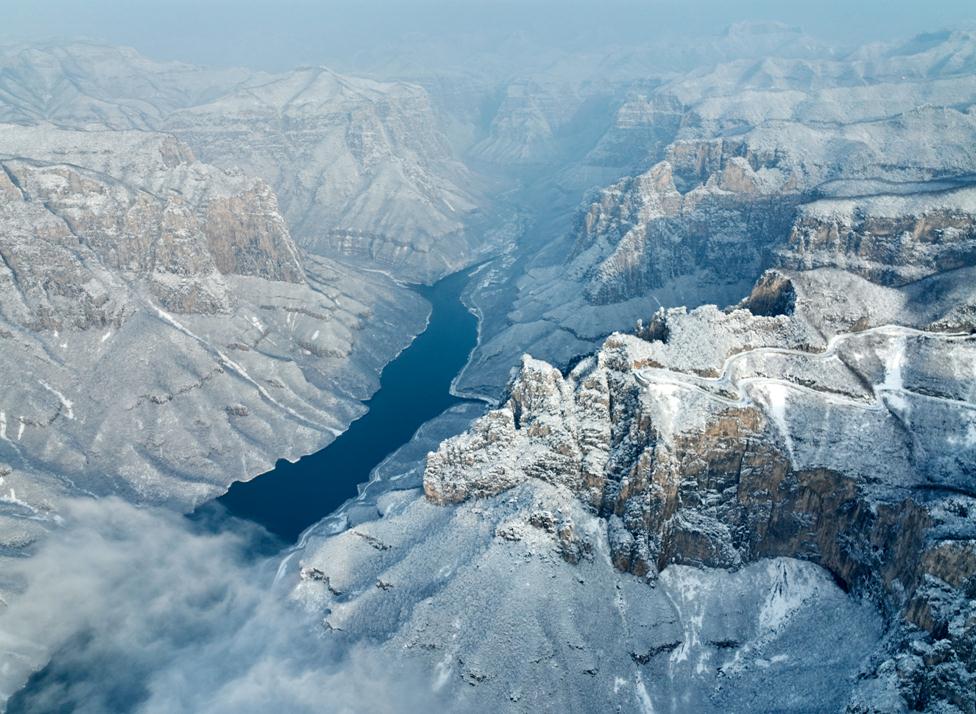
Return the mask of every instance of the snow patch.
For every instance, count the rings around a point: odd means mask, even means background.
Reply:
[[[654,402],[658,407],[657,413],[658,419],[655,425],[663,437],[668,441],[672,440],[675,429],[675,422],[681,406],[681,400],[679,396],[680,389],[679,385],[660,382],[650,382],[647,387],[649,393],[657,397]]]
[[[769,414],[773,420],[783,439],[792,462],[793,460],[793,445],[786,417],[786,411],[788,404],[788,390],[785,385],[774,382],[770,382],[765,385],[767,395]]]
[[[635,678],[635,689],[641,709],[644,714],[654,714],[654,708],[652,702],[644,684],[641,672],[637,670]]]
[[[694,670],[699,673],[704,672],[705,664],[708,654],[702,646],[701,635],[705,613],[705,588],[703,572],[694,568],[685,566],[670,566],[662,575],[668,586],[668,596],[677,611],[688,614],[681,620],[683,635],[681,645],[672,652],[669,658],[669,670],[673,673],[676,666],[688,660],[693,650],[701,654]],[[671,592],[675,593],[676,597],[671,596]]]
[[[904,415],[910,410],[910,402],[905,398],[904,393],[903,369],[906,361],[906,338],[903,334],[892,340],[888,348],[883,355],[885,372],[883,384],[876,386],[875,390],[880,401],[882,393],[887,397],[886,402]]]
[[[6,503],[24,508],[36,514],[36,509],[16,496],[15,489],[11,487],[8,495],[4,496],[0,496],[0,502]]]
[[[771,577],[773,584],[760,610],[759,617],[760,630],[771,632],[779,630],[807,600],[817,595],[822,590],[823,580],[814,576],[809,568],[798,568],[795,561],[780,559],[769,562],[767,570]]]
[[[74,420],[73,405],[73,401],[69,400],[63,393],[53,387],[43,380],[38,380],[39,384],[54,395],[58,397],[64,411],[64,416],[70,420]]]

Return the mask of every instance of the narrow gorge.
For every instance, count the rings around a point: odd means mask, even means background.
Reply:
[[[735,21],[720,33],[550,47],[514,32],[501,44],[408,34],[353,54],[314,50],[343,70],[234,68],[149,59],[135,50],[86,40],[0,43],[0,707],[12,712],[450,711],[805,712],[976,714],[976,32],[957,28],[854,44],[820,39],[784,23]]]

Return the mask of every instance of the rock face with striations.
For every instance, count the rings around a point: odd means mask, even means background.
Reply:
[[[518,503],[526,487],[568,494],[589,517],[553,518],[551,548],[568,562],[585,562],[580,552],[665,588],[684,567],[743,573],[772,558],[796,558],[825,567],[844,590],[877,608],[884,632],[837,680],[843,696],[825,708],[852,711],[976,711],[976,391],[976,235],[973,228],[973,36],[959,33],[863,51],[843,60],[735,62],[665,84],[641,107],[626,105],[628,133],[612,127],[605,145],[646,150],[650,166],[585,200],[562,250],[546,249],[517,282],[507,326],[485,336],[467,377],[489,387],[507,372],[517,342],[562,368],[525,356],[495,409],[427,456],[423,492],[430,503],[493,511],[501,503]],[[703,641],[693,626],[663,650],[652,648],[640,662],[668,661],[672,686],[675,663]],[[745,700],[722,702],[718,687],[690,710],[737,710]],[[595,355],[572,359],[612,325],[628,327],[602,341]],[[731,637],[725,644],[744,665],[757,648]],[[654,709],[689,710],[689,700],[657,698],[650,692]],[[687,618],[680,605],[706,592],[689,585],[684,597],[672,597],[678,622]],[[717,664],[714,653],[690,656],[705,671]],[[581,539],[581,521],[600,532]]]
[[[82,310],[72,326],[82,328],[98,324],[119,324],[114,301],[98,287],[96,273],[102,270],[135,278],[167,309],[182,313],[212,313],[228,310],[228,295],[224,275],[245,275],[303,284],[304,276],[297,251],[270,188],[264,182],[197,162],[187,147],[171,137],[141,132],[82,132],[61,130],[48,126],[34,127],[0,126],[0,166],[3,170],[4,210],[4,261],[18,294],[25,326],[62,328],[65,311]]]
[[[476,250],[464,232],[464,219],[476,207],[472,195],[473,181],[461,164],[452,159],[446,140],[438,132],[427,95],[420,87],[346,78],[321,68],[308,68],[241,87],[212,102],[179,110],[166,119],[165,128],[188,141],[205,159],[224,166],[239,166],[270,181],[283,203],[283,211],[299,243],[312,252],[366,261],[415,279],[429,280],[464,265]]]
[[[595,353],[564,372],[526,354],[500,405],[430,452],[423,466],[423,499],[395,490],[376,502],[381,517],[340,531],[313,533],[302,550],[293,597],[321,619],[325,636],[341,644],[382,647],[430,667],[432,689],[456,710],[595,708],[612,699],[621,711],[747,711],[783,709],[785,691],[796,710],[972,712],[976,707],[976,437],[976,265],[971,257],[969,189],[845,202],[826,200],[803,206],[805,219],[787,227],[775,258],[783,266],[764,272],[743,300],[731,307],[661,308],[632,332],[612,334]],[[841,242],[804,240],[824,225],[845,226]],[[804,251],[817,255],[817,264],[801,270]]]
[[[270,187],[263,180],[200,162],[184,144],[171,136],[139,131],[70,131],[49,126],[0,125],[0,454],[0,535],[11,553],[55,522],[60,497],[67,494],[122,495],[136,502],[163,503],[186,509],[221,492],[231,482],[267,471],[282,455],[292,459],[322,447],[363,411],[360,401],[374,391],[379,370],[424,323],[421,298],[376,274],[363,275],[323,258],[301,257]]]
[[[903,285],[934,274],[976,264],[976,189],[961,189],[920,196],[880,196],[863,199],[824,199],[803,206],[791,230],[787,244],[777,250],[777,263],[787,268],[806,269],[824,266],[839,267],[885,285]]]
[[[872,309],[799,274],[780,274],[796,291],[793,313],[757,317],[744,307],[725,314],[709,307],[661,313],[643,336],[617,334],[566,376],[545,363],[526,358],[504,404],[428,456],[423,491],[434,503],[457,503],[494,496],[536,479],[570,492],[605,524],[610,559],[618,569],[653,578],[674,564],[733,569],[762,558],[783,556],[811,560],[830,570],[846,589],[870,597],[887,617],[887,642],[862,668],[862,684],[850,695],[851,710],[870,704],[881,691],[896,691],[910,708],[974,707],[976,536],[972,515],[976,502],[976,394],[972,389],[976,357],[971,320],[962,334],[887,325],[894,317],[908,323],[907,313]],[[823,314],[870,316],[852,332],[823,320]],[[868,299],[892,295],[865,291]]]
[[[154,62],[129,49],[77,43],[64,46],[0,47],[0,120],[21,124],[45,122],[72,129],[133,129],[167,132],[184,140],[203,161],[227,169],[240,169],[267,182],[275,192],[294,239],[304,248],[321,254],[355,259],[417,281],[427,281],[468,264],[479,248],[464,226],[478,206],[476,180],[453,156],[423,89],[407,83],[385,83],[343,76],[322,68],[307,68],[277,75],[240,69],[209,69],[176,62]]]
[[[663,305],[731,304],[768,268],[797,268],[837,265],[842,255],[851,271],[895,285],[970,260],[972,233],[965,219],[971,198],[968,194],[942,195],[971,185],[976,168],[975,68],[972,63],[976,35],[962,32],[920,37],[908,43],[869,47],[842,57],[810,59],[785,56],[735,60],[678,76],[651,89],[639,88],[618,110],[617,119],[580,167],[632,158],[621,165],[630,175],[589,194],[580,205],[574,225],[528,255],[503,304],[490,306],[507,316],[489,326],[460,385],[498,398],[524,345],[534,354],[562,366],[595,348],[612,330],[625,329]],[[874,224],[864,224],[860,212],[875,215]]]
[[[834,270],[768,274],[741,307],[725,312],[709,307],[663,311],[636,335],[617,334],[565,376],[549,365],[526,357],[505,403],[429,456],[424,479],[425,495],[437,504],[496,496],[527,481],[540,480],[570,492],[605,524],[610,559],[618,569],[653,578],[674,564],[736,569],[762,558],[784,556],[813,561],[830,570],[846,589],[869,597],[885,614],[888,631],[883,647],[862,664],[861,683],[850,693],[850,710],[870,709],[884,692],[895,693],[911,708],[974,707],[976,620],[976,531],[972,516],[976,503],[976,414],[973,266],[948,274],[958,291],[947,300],[946,276],[927,277],[907,294]],[[915,310],[920,295],[929,297],[928,312]]]
[[[0,47],[0,388],[0,540],[15,554],[55,522],[60,496],[80,492],[190,508],[222,491],[230,482],[266,471],[281,457],[292,459],[323,447],[359,415],[381,369],[423,326],[424,302],[380,272],[351,267],[351,261],[411,280],[429,280],[468,263],[476,251],[463,226],[475,203],[472,179],[450,155],[423,90],[413,85],[347,78],[317,67],[276,75],[240,69],[211,69],[146,59],[131,49],[75,43]]]

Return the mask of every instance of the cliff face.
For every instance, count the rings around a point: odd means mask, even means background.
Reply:
[[[575,246],[564,268],[572,275],[583,275],[589,304],[625,303],[687,275],[702,283],[730,283],[747,275],[751,280],[773,264],[807,268],[831,265],[850,257],[844,267],[882,283],[898,283],[898,276],[882,274],[879,264],[915,269],[901,277],[902,281],[971,263],[972,228],[968,217],[973,198],[966,192],[945,199],[889,195],[893,187],[873,184],[876,179],[908,184],[903,191],[940,191],[952,186],[934,180],[938,175],[968,173],[976,158],[964,144],[976,131],[976,126],[966,114],[919,109],[908,115],[860,128],[856,140],[847,136],[852,130],[775,124],[754,128],[742,139],[682,139],[668,146],[665,159],[644,173],[604,189],[590,206],[581,209],[574,236]],[[877,197],[809,201],[820,193],[844,195],[862,190]],[[925,137],[912,151],[907,148],[916,134]],[[927,189],[909,182],[933,182]],[[818,220],[829,222],[833,213],[834,225],[817,225]]]
[[[593,167],[613,165],[626,176],[586,195],[571,226],[553,231],[521,260],[524,267],[503,301],[486,292],[485,302],[507,317],[488,326],[461,385],[498,398],[524,345],[535,355],[561,366],[596,348],[611,331],[627,329],[660,306],[730,304],[739,299],[767,268],[841,267],[885,285],[898,285],[972,261],[972,233],[967,217],[971,196],[939,194],[970,186],[976,167],[973,103],[976,97],[971,61],[974,39],[972,33],[950,33],[895,47],[872,47],[842,57],[735,59],[656,84],[634,85],[597,146],[565,172],[593,178]],[[527,237],[550,225],[529,227]],[[873,223],[865,224],[859,214],[871,215]]]
[[[316,67],[277,75],[240,69],[216,70],[148,59],[129,49],[77,44],[0,47],[0,236],[0,543],[17,554],[55,522],[60,497],[81,492],[191,508],[235,481],[266,471],[281,457],[294,458],[323,447],[362,412],[361,400],[375,390],[377,373],[424,324],[423,301],[376,271],[364,271],[336,261],[332,255],[411,280],[429,280],[469,262],[476,251],[462,224],[474,204],[472,179],[451,156],[424,91],[415,85],[350,79]]]
[[[583,278],[586,298],[591,304],[602,305],[623,302],[663,288],[680,276],[698,274],[703,281],[730,284],[761,271],[767,262],[768,246],[788,230],[798,198],[797,193],[764,184],[763,177],[753,170],[745,158],[733,157],[704,183],[683,195],[676,187],[674,166],[668,161],[655,165],[650,171],[633,179],[626,179],[607,190],[580,217],[575,245],[567,270]]]
[[[811,67],[808,62],[737,64],[663,88],[647,106],[631,106],[630,123],[646,120],[656,143],[670,126],[675,134],[651,168],[602,190],[585,204],[555,266],[535,265],[520,279],[508,326],[484,342],[480,368],[511,359],[507,334],[531,335],[532,352],[575,366],[561,370],[525,355],[497,408],[428,455],[424,474],[424,496],[435,505],[481,503],[489,510],[537,482],[572,497],[599,528],[606,559],[617,569],[658,583],[683,566],[739,572],[771,557],[797,558],[824,566],[845,591],[876,604],[884,618],[884,638],[846,675],[856,679],[835,707],[856,711],[976,711],[976,569],[976,440],[974,251],[971,135],[972,111],[913,105],[922,96],[947,98],[950,85],[969,97],[971,68],[949,40],[942,48],[855,61],[847,70],[884,77],[890,94],[861,104],[837,65]],[[554,551],[580,563],[579,530],[557,520],[551,528]],[[605,326],[633,320],[638,328],[609,336],[593,356],[569,360]],[[731,307],[666,308],[686,298],[726,303],[744,278],[754,283],[746,298]],[[905,69],[911,62],[954,69],[930,85]],[[848,123],[808,120],[840,100],[851,103]],[[668,656],[655,649],[645,660],[668,659],[698,635],[687,631]],[[748,660],[753,645],[728,644]]]
[[[76,131],[40,126],[0,125],[0,444],[0,540],[13,554],[56,522],[59,499],[67,494],[122,495],[132,500],[189,508],[222,491],[230,482],[266,471],[284,454],[294,458],[324,446],[363,410],[359,401],[372,392],[378,371],[424,323],[421,299],[382,276],[362,274],[322,258],[300,255],[270,187],[263,180],[198,161],[186,145],[170,136],[138,131]]]
[[[976,580],[976,531],[970,514],[975,506],[976,398],[972,383],[976,344],[970,333],[947,333],[886,324],[890,321],[926,328],[909,309],[891,307],[896,293],[872,287],[860,278],[831,294],[813,274],[778,273],[765,279],[745,305],[771,305],[768,293],[791,287],[787,313],[759,316],[744,308],[724,313],[711,308],[662,312],[640,335],[617,334],[565,376],[547,364],[526,357],[504,405],[476,422],[470,432],[448,441],[428,457],[423,491],[436,504],[495,496],[528,480],[540,480],[569,491],[605,524],[610,559],[618,569],[653,578],[673,564],[737,569],[760,558],[783,556],[811,560],[830,570],[845,589],[870,596],[886,612],[890,637],[865,676],[872,686],[896,688],[910,706],[935,707],[938,701],[971,711],[974,674],[973,584]],[[849,704],[856,709],[873,696],[855,691]],[[890,306],[874,307],[883,295]]]
[[[215,70],[179,63],[153,62],[128,49],[77,43],[68,46],[0,47],[0,119],[17,124],[51,123],[73,129],[162,131],[179,137],[208,164],[262,178],[274,190],[291,233],[302,247],[321,254],[351,258],[401,274],[411,280],[429,280],[467,264],[480,246],[465,233],[465,222],[478,206],[476,181],[453,157],[423,88],[405,83],[384,83],[342,76],[322,68],[307,68],[276,75],[239,69]]]
[[[784,267],[802,269],[829,266],[842,268],[884,285],[903,285],[930,275],[976,264],[976,226],[973,221],[976,210],[976,193],[970,188],[928,196],[882,196],[860,200],[826,199],[804,206],[795,221],[786,244],[777,250],[777,262]]]
[[[293,233],[306,250],[365,261],[417,279],[430,279],[459,267],[471,258],[475,248],[464,233],[464,220],[475,207],[472,179],[463,166],[452,158],[449,146],[440,133],[426,93],[414,85],[354,80],[315,67],[248,83],[214,101],[174,112],[164,122],[165,129],[185,139],[207,160],[222,166],[238,166],[269,181],[279,197]]]
[[[138,132],[72,132],[49,127],[27,128],[5,124],[0,131],[0,163],[3,172],[4,214],[3,256],[17,299],[6,303],[9,307],[21,303],[27,326],[58,329],[67,325],[82,328],[119,323],[124,314],[119,293],[118,279],[143,284],[165,309],[180,313],[227,312],[230,300],[224,274],[247,275],[304,284],[304,276],[297,252],[270,188],[261,181],[197,162],[186,146],[169,137]]]

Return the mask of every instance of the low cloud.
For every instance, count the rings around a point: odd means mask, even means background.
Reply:
[[[18,564],[15,574],[25,586],[0,613],[0,696],[8,697],[34,673],[27,690],[14,694],[8,701],[9,711],[144,712],[391,712],[435,709],[426,675],[367,646],[338,647],[321,627],[320,618],[303,610],[271,587],[278,558],[254,558],[251,554],[260,534],[244,526],[219,533],[201,533],[179,515],[134,507],[116,499],[73,502],[66,511],[65,524],[31,557]]]

